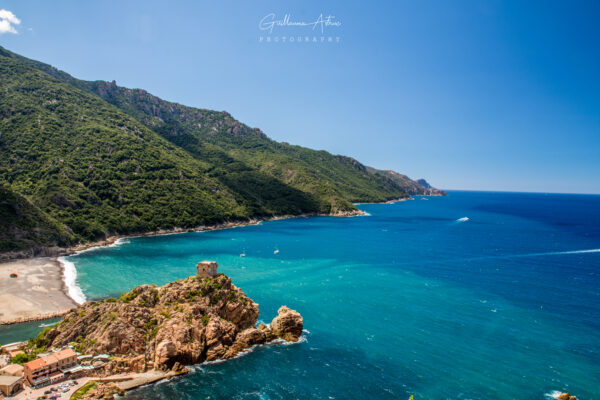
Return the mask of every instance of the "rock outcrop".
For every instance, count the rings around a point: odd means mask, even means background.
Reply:
[[[559,400],[575,400],[577,399],[576,396],[569,395],[571,394],[567,392],[566,392],[558,395],[557,398]]]
[[[447,196],[447,195],[444,191],[437,189],[433,187],[424,179],[419,179],[415,182],[423,188],[422,193],[421,192],[420,194],[428,196]],[[420,193],[413,193],[415,194],[415,195]]]
[[[303,325],[303,319],[299,313],[294,310],[292,310],[285,306],[282,306],[278,311],[278,316],[273,319],[270,326],[271,331],[274,335],[287,341],[298,341],[298,340],[302,333]]]
[[[47,332],[45,338],[49,348],[73,344],[76,350],[89,354],[110,354],[112,359],[100,371],[100,376],[126,371],[140,372],[151,369],[180,370],[183,365],[194,364],[209,360],[231,358],[244,349],[280,338],[287,341],[297,341],[302,333],[303,320],[299,313],[284,306],[281,307],[270,328],[263,324],[256,328],[259,311],[258,305],[231,282],[230,278],[220,273],[213,278],[194,276],[158,287],[151,285],[143,285],[123,294],[120,298],[86,303],[70,311],[55,328]]]

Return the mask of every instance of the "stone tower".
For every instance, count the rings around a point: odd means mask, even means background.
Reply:
[[[218,264],[214,261],[202,261],[197,264],[196,269],[197,267],[197,276],[203,278],[212,278],[216,277]]]

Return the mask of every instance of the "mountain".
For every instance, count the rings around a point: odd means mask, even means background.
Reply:
[[[420,185],[427,189],[431,189],[432,188],[430,184],[424,179],[417,179],[416,182]]]
[[[122,88],[112,82],[79,80],[46,64],[20,56],[0,47],[0,167],[0,180],[11,193],[22,198],[55,227],[63,236],[50,235],[45,239],[30,235],[28,241],[18,241],[16,233],[5,234],[3,251],[25,249],[38,245],[50,246],[101,239],[108,235],[144,232],[177,227],[188,228],[227,221],[242,221],[254,217],[309,213],[331,214],[355,212],[354,202],[381,201],[425,193],[426,189],[407,178],[399,179],[387,172],[373,171],[352,158],[273,141],[257,128],[248,127],[227,113],[189,107],[165,101],[142,90]]]

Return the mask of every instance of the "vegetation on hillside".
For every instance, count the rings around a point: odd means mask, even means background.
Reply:
[[[122,112],[98,98],[55,80],[46,74],[5,57],[0,57],[0,131],[0,181],[10,186],[10,190],[30,199],[36,207],[60,223],[79,240],[93,240],[110,233],[140,232],[176,226],[188,227],[219,222],[225,220],[249,218],[250,211],[235,201],[235,196],[225,186],[205,173],[212,166],[191,156]]]
[[[319,201],[320,212],[330,212],[352,209],[351,203],[363,201],[381,201],[407,196],[405,189],[394,182],[369,173],[365,166],[350,157],[336,156],[329,153],[273,141],[258,129],[249,127],[233,118],[229,113],[193,108],[165,101],[140,89],[130,89],[119,87],[113,82],[81,82],[77,84],[126,112],[173,143],[183,148],[199,159],[207,159],[214,164],[223,181],[234,190],[254,191],[257,187],[251,182],[246,182],[243,174],[231,174],[230,164],[250,169],[264,179],[273,178],[286,185],[311,195]]]
[[[11,191],[7,186],[0,184],[0,221],[2,221],[0,232],[0,252],[24,249],[34,249],[39,246],[65,246],[73,243],[73,235],[61,224],[55,221],[24,197]]]
[[[423,187],[409,179],[398,179],[384,171],[373,170],[350,158],[273,141],[257,128],[250,128],[227,113],[189,107],[165,101],[142,90],[122,88],[112,82],[79,80],[46,64],[20,56],[0,47],[0,169],[2,228],[7,228],[0,235],[0,251],[27,249],[36,246],[59,246],[102,238],[107,235],[143,232],[166,228],[189,227],[261,216],[308,213],[331,213],[354,210],[353,202],[382,201],[418,193]]]

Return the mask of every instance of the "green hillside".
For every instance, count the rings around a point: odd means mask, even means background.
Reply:
[[[407,196],[405,190],[391,182],[370,174],[362,164],[348,157],[335,156],[325,151],[319,151],[277,142],[270,139],[260,130],[251,128],[235,119],[228,113],[197,109],[165,101],[140,89],[133,90],[119,87],[114,83],[98,81],[79,84],[92,92],[131,115],[170,141],[184,148],[200,159],[210,157],[212,152],[219,151],[293,187],[317,196],[324,204],[320,205],[326,208],[329,202],[332,209],[349,207],[348,203],[360,201],[383,201],[388,199]]]
[[[230,219],[248,218],[250,212],[235,200],[235,195],[217,180],[211,178],[204,172],[212,166],[196,159],[125,114],[96,97],[55,80],[46,74],[0,55],[0,131],[0,181],[9,184],[12,190],[27,197],[40,209],[71,230],[79,240],[95,239],[110,233],[137,232],[175,226],[193,226]]]
[[[2,229],[0,229],[0,252],[27,249],[34,249],[39,246],[65,246],[74,243],[73,235],[69,232],[60,224],[50,218],[25,198],[13,192],[6,186],[0,184],[0,221],[2,221]]]
[[[46,64],[25,58],[0,47],[0,181],[12,194],[26,198],[39,213],[55,223],[58,230],[69,234],[53,240],[31,239],[35,243],[59,244],[97,239],[113,234],[134,233],[174,227],[189,227],[260,216],[308,213],[331,213],[354,210],[353,202],[382,201],[418,193],[420,185],[413,181],[393,179],[385,173],[368,168],[351,158],[273,141],[257,128],[250,128],[227,113],[189,107],[165,101],[140,89],[127,89],[105,81],[81,81]],[[7,240],[16,248],[27,247],[29,242],[20,242]]]

